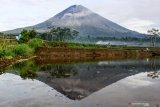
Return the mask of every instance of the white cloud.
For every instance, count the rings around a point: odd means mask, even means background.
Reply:
[[[132,30],[137,31],[143,33],[147,33],[147,30],[151,29],[152,27],[155,23],[151,21],[147,20],[137,19],[138,18],[134,18],[132,19],[127,20],[123,22],[122,21],[122,25]]]
[[[153,83],[154,85],[154,82],[149,80],[147,77],[147,73],[141,73],[137,74],[133,76],[128,77],[125,79],[119,82],[125,85],[126,86],[134,88],[138,88],[152,85]]]

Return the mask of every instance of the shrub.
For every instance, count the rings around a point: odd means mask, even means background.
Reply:
[[[13,54],[11,50],[9,49],[7,50],[5,50],[5,56],[13,56]]]
[[[20,45],[15,45],[17,46],[13,47],[12,51],[14,54],[15,55],[28,55],[32,53],[33,51],[28,45],[24,44],[18,44]]]
[[[42,46],[43,42],[42,40],[38,38],[33,38],[35,39],[30,40],[28,43],[30,47],[35,49],[41,46]]]
[[[0,49],[0,59],[2,56],[3,58],[5,54],[3,49]]]
[[[5,57],[12,56],[13,54],[11,50],[1,49],[0,50],[0,58]]]

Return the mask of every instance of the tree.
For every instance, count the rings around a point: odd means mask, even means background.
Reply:
[[[152,28],[151,30],[148,30],[148,32],[151,36],[151,40],[152,46],[155,46],[156,40],[156,38],[160,36],[160,32],[159,29]]]
[[[35,38],[38,34],[34,29],[32,30],[24,30],[26,29],[22,30],[20,39],[20,43],[25,43],[29,41],[31,39]]]
[[[79,32],[75,30],[73,30],[72,33],[73,37],[74,37],[78,36]]]
[[[28,32],[30,39],[36,38],[35,37],[39,34],[33,29],[31,30],[28,31]]]
[[[71,31],[71,29],[67,28],[63,28],[59,27],[55,28],[53,26],[48,34],[49,35],[50,35],[52,39],[51,38],[52,41],[55,40],[59,42],[63,42],[67,39],[72,39],[76,37],[76,35],[77,37],[79,32],[75,30]]]
[[[19,39],[20,43],[25,43],[29,41],[29,38],[28,31],[24,29],[23,31],[22,29],[20,40]]]

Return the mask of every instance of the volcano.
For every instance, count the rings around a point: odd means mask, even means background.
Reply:
[[[34,29],[38,31],[39,32],[45,32],[49,30],[49,28],[54,27],[67,27],[78,31],[80,36],[84,36],[99,37],[143,37],[144,35],[134,31],[130,30],[119,25],[101,16],[87,8],[81,5],[74,5],[70,7],[61,12],[47,20],[43,22],[36,25],[22,28],[20,28],[4,32],[4,33],[11,34],[18,34],[24,29]]]

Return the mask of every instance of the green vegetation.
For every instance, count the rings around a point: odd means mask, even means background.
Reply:
[[[23,62],[20,63],[17,63],[11,66],[11,70],[12,69],[18,73],[23,79],[35,79],[36,75],[36,71],[37,73],[39,69],[39,66],[35,64],[35,61],[31,60]]]
[[[38,38],[33,38],[35,39],[31,39],[28,43],[28,44],[31,48],[35,49],[41,46],[42,46],[43,42],[42,40]]]
[[[20,36],[19,41],[17,41],[13,43],[9,41],[8,43],[8,38],[9,36],[2,33],[0,33],[1,39],[2,37],[1,41],[2,41],[0,44],[0,58],[11,58],[17,56],[27,56],[32,55],[35,49],[42,46],[44,42],[42,39],[38,38],[39,36],[39,35],[34,29],[32,30],[25,30],[25,29],[21,32]],[[74,30],[72,31],[68,28],[63,28],[57,27],[59,28],[50,28],[52,29],[48,32],[46,33],[49,35],[56,41],[57,41],[57,44],[61,45],[61,43],[61,42],[65,43],[63,42],[67,39],[76,37],[78,34],[78,32]],[[13,38],[11,39],[15,40],[17,39]],[[59,41],[60,43],[58,43]]]
[[[75,30],[71,30],[70,28],[66,28],[56,27],[58,28],[51,27],[51,30],[48,32],[44,33],[40,35],[42,39],[50,41],[63,42],[67,41],[68,40],[72,40],[76,38],[78,36],[79,32]]]
[[[11,59],[14,57],[19,56],[28,56],[32,55],[35,49],[39,47],[43,44],[43,41],[40,39],[36,37],[38,37],[38,33],[34,30],[24,30],[21,32],[21,36],[19,41],[16,40],[15,36],[13,37],[11,37],[2,33],[0,33],[1,40],[0,45],[0,58],[4,58]],[[11,42],[11,40],[13,41],[15,42]]]
[[[36,37],[37,37],[38,33],[33,29],[34,30],[25,30],[25,29],[21,32],[21,36],[19,42],[22,43],[26,43],[30,40]]]
[[[4,57],[8,59],[12,58],[13,54],[11,50],[0,49],[0,58]]]
[[[27,44],[21,44],[14,46],[12,50],[12,51],[14,54],[15,55],[22,55],[22,56],[26,55],[30,55],[33,51]]]
[[[12,47],[18,44],[15,40],[15,39],[8,36],[2,33],[0,33],[0,58],[4,58],[11,59],[13,56],[14,55],[12,51]]]
[[[0,58],[9,58],[9,59],[16,56],[22,56],[31,55],[33,51],[32,47],[31,49],[27,44],[17,44],[19,45],[14,45],[8,48],[0,48]]]
[[[11,58],[17,56],[25,56],[32,55],[35,49],[43,45],[43,40],[42,40],[38,38],[37,38],[39,34],[34,30],[23,30],[21,33],[19,41],[17,41],[14,43],[11,42],[7,40],[9,36],[6,35],[2,33],[0,33],[0,35],[2,39],[1,38],[0,49],[0,58]],[[48,32],[48,36],[49,34],[52,38],[53,39],[54,37],[55,41],[61,42],[64,42],[66,38],[73,38],[78,35],[78,32],[74,30],[72,31],[68,28],[63,28],[57,27],[59,28],[52,28],[50,32]],[[14,40],[16,39],[14,38],[13,38]]]
[[[0,75],[4,73],[9,69],[15,72],[15,73],[20,75],[24,80],[27,79],[35,79],[37,76],[37,72],[41,71],[45,71],[44,72],[49,74],[47,75],[52,77],[59,78],[65,78],[77,75],[78,72],[77,71],[75,67],[70,64],[52,64],[42,65],[36,64],[38,63],[34,60],[27,60],[29,61],[19,62],[21,63],[16,63],[11,66],[8,67],[4,69],[0,69]]]
[[[44,46],[45,46],[49,48],[66,48],[70,49],[68,48],[75,49],[94,49],[98,51],[98,49],[114,50],[115,50],[119,51],[117,50],[128,51],[132,51],[134,54],[134,52],[138,52],[143,51],[141,52],[146,51],[150,51],[151,53],[151,51],[155,52],[159,50],[159,47],[142,47],[132,46],[118,45],[120,46],[108,44],[104,45],[94,44],[84,44],[80,43],[68,42],[52,42],[46,41],[45,43],[44,41]]]
[[[111,48],[116,48],[116,46],[108,44],[106,45],[91,44],[87,44],[77,43],[71,42],[67,43],[66,41],[66,43],[62,42],[45,42],[45,45],[49,47],[62,48],[93,48],[97,49],[102,48],[109,48],[113,47]],[[117,47],[120,48],[120,46]]]

